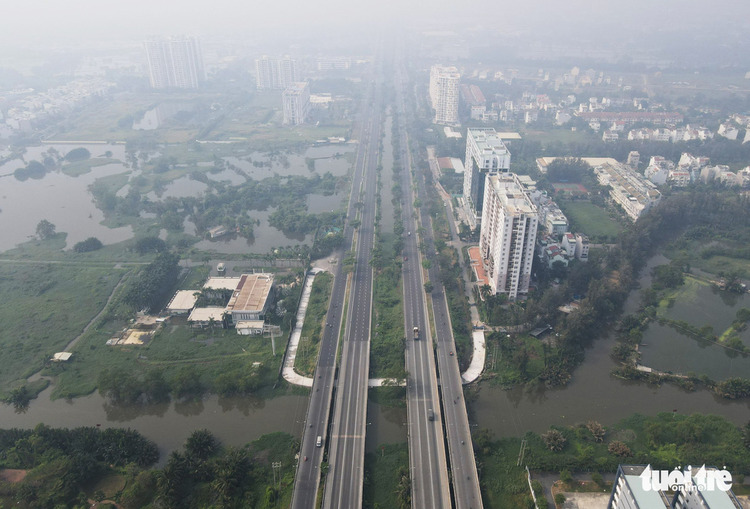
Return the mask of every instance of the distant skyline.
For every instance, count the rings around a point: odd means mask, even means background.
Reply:
[[[719,34],[729,26],[742,27],[750,14],[750,4],[741,0],[720,1],[708,3],[696,0],[632,0],[628,2],[592,2],[588,0],[530,0],[526,2],[479,0],[467,4],[453,1],[341,0],[290,0],[283,2],[240,2],[236,0],[131,0],[127,2],[108,0],[73,0],[66,2],[43,0],[18,0],[4,7],[0,23],[0,42],[19,46],[116,39],[143,39],[150,35],[185,34],[201,36],[240,36],[293,34],[296,28],[335,27],[361,29],[402,24],[408,26],[444,26],[462,32],[474,27],[465,23],[472,18],[474,23],[497,27],[496,36],[501,39],[504,27],[523,27],[545,36],[604,30],[612,39],[621,36],[628,30],[654,30],[669,32],[687,28]]]

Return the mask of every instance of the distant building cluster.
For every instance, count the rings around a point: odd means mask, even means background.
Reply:
[[[556,203],[548,196],[546,192],[540,191],[535,191],[530,193],[531,201],[537,206],[539,213],[539,220],[549,234],[557,236],[561,235],[568,231],[569,223],[567,218]]]
[[[14,90],[5,92],[1,102],[7,102],[13,105],[6,110],[0,109],[0,137],[7,137],[17,133],[30,133],[42,123],[51,118],[72,112],[74,108],[91,100],[107,95],[116,84],[99,77],[91,77],[73,80],[67,84],[52,88],[42,92],[37,92],[32,89]]]
[[[634,222],[640,215],[659,203],[661,194],[653,183],[647,180],[641,175],[626,165],[612,159],[593,168],[599,184],[610,188],[610,196],[614,202],[620,205],[626,213]]]
[[[205,74],[202,55],[199,41],[194,37],[175,36],[167,38],[154,38],[146,41],[145,46],[151,87],[155,89],[167,89],[171,88],[194,89],[198,88],[205,79]]]
[[[447,67],[440,65],[433,65],[431,69],[430,76],[429,91],[432,107],[435,111],[434,123],[455,126],[460,125],[458,112],[460,75],[456,67]]]
[[[352,61],[350,57],[325,57],[323,58],[318,58],[316,63],[318,71],[343,70],[347,70],[351,68]]]
[[[589,249],[590,245],[588,237],[584,234],[578,233],[565,232],[560,236],[549,234],[541,235],[539,241],[539,256],[547,265],[551,269],[556,262],[560,263],[564,266],[568,266],[570,260],[577,259],[584,262],[588,260]]]
[[[634,221],[643,213],[660,202],[662,196],[655,184],[636,171],[634,167],[619,162],[612,158],[589,158],[585,157],[580,159],[591,165],[600,185],[610,188],[610,196],[615,203],[619,204],[630,218]],[[536,160],[539,171],[545,175],[548,165],[554,161],[557,157],[543,157]],[[638,160],[632,152],[628,157],[631,163]]]
[[[270,57],[265,55],[260,58],[255,60],[256,86],[258,90],[284,90],[289,87],[294,83],[300,81],[297,72],[296,60],[288,56],[280,57]]]

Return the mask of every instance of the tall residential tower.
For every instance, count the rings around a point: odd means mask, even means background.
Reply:
[[[460,75],[458,71],[455,67],[445,67],[441,65],[433,65],[431,69],[429,90],[432,106],[435,111],[435,123],[455,126],[459,125],[458,109],[459,93]]]
[[[298,125],[304,122],[309,111],[309,101],[310,97],[309,88],[307,82],[296,82],[289,85],[282,94],[283,108],[283,123],[287,125]]]
[[[296,61],[288,56],[281,58],[276,58],[264,56],[255,60],[256,76],[256,85],[258,89],[265,90],[284,90],[292,84],[298,81],[296,66]]]
[[[145,44],[151,87],[156,89],[175,88],[191,89],[198,88],[200,84],[205,78],[202,56],[199,41],[194,37],[179,36],[167,38],[155,38],[147,40]]]
[[[467,135],[463,191],[465,206],[472,227],[476,227],[481,218],[484,198],[485,178],[487,174],[499,173],[508,173],[510,166],[511,153],[493,128],[468,128]]]
[[[538,222],[537,209],[523,189],[521,184],[515,174],[487,174],[483,202],[483,212],[480,233],[480,253],[493,294],[504,293],[513,301],[518,295],[528,293]]]

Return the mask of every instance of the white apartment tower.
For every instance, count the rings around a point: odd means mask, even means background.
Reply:
[[[466,152],[464,164],[465,168],[464,175],[463,192],[468,218],[473,222],[472,227],[476,227],[481,219],[486,175],[494,173],[508,173],[510,166],[511,153],[493,128],[468,128],[467,133]]]
[[[283,108],[283,123],[287,125],[298,125],[304,123],[309,110],[309,102],[310,97],[309,88],[307,82],[297,82],[289,85],[282,94]]]
[[[145,44],[151,87],[156,89],[175,88],[191,89],[198,88],[200,83],[205,80],[205,75],[202,56],[199,41],[194,37],[180,36],[160,39],[156,38],[147,40]]]
[[[437,124],[444,124],[454,126],[459,126],[458,110],[459,92],[460,75],[458,71],[455,67],[445,67],[441,65],[433,65],[431,69],[429,90],[432,106],[436,113],[434,121]]]
[[[281,58],[275,58],[265,56],[255,60],[256,76],[256,85],[258,89],[265,90],[283,90],[294,83],[299,81],[296,70],[296,61],[288,56]]]
[[[538,223],[537,209],[523,189],[515,174],[489,174],[486,178],[482,219],[480,233],[480,252],[493,294],[504,293],[512,300],[517,298],[518,294],[528,294]]]

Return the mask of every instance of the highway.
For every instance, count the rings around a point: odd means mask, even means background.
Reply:
[[[338,349],[346,289],[347,278],[339,262],[336,268],[327,317],[327,325],[324,330],[309,403],[300,449],[291,508],[296,509],[313,509],[316,505],[320,476],[320,470],[327,444],[327,434],[336,370],[336,354]],[[363,176],[368,160],[368,151],[372,149],[372,142],[365,142],[374,122],[372,118],[373,112],[369,92],[363,101],[362,112],[358,124],[358,136],[360,141],[352,179],[352,188],[347,211],[347,218],[355,218],[357,210],[357,203],[360,198],[357,190],[361,189]],[[344,232],[344,253],[352,247],[353,229],[348,220]],[[322,447],[317,446],[318,437],[322,438]]]
[[[361,204],[360,213],[361,224],[358,229],[356,243],[356,262],[352,278],[339,374],[337,384],[328,458],[329,468],[324,490],[323,507],[332,509],[341,508],[355,509],[362,506],[364,478],[365,435],[366,431],[372,304],[373,269],[369,263],[374,241],[376,202],[376,185],[383,106],[382,76],[376,82],[369,126],[360,145],[367,148],[364,154],[364,173],[362,189],[352,187],[352,196],[359,196]]]
[[[403,251],[404,317],[406,342],[407,408],[412,507],[416,509],[449,508],[451,504],[448,473],[443,432],[432,337],[428,321],[420,254],[417,245],[417,230],[414,218],[413,197],[411,189],[411,168],[405,126],[403,95],[399,85],[403,74],[396,73],[399,138],[404,169],[401,173],[404,209],[403,218],[406,234]],[[413,330],[416,325],[419,329],[419,339],[415,340]]]
[[[444,426],[443,433],[448,446],[451,483],[454,507],[461,509],[477,509],[483,507],[465,402],[463,398],[462,382],[455,350],[455,344],[447,301],[441,279],[433,238],[432,220],[425,205],[419,212],[423,229],[421,234],[424,254],[430,262],[429,279],[433,286],[431,295],[436,336],[436,354],[440,381],[442,405],[441,419]],[[426,192],[424,176],[420,174],[417,178],[417,196],[426,205]],[[405,150],[409,143],[403,138],[400,146]],[[403,83],[397,79],[397,85]],[[403,96],[399,101],[403,105]],[[447,505],[433,507],[449,507]]]

